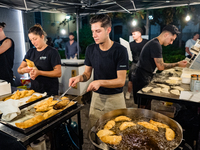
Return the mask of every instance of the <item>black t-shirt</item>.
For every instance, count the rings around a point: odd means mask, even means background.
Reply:
[[[155,38],[146,43],[141,52],[139,60],[137,64],[137,68],[138,67],[143,70],[147,72],[148,73],[152,74],[154,71],[156,67],[156,65],[154,59],[155,58],[162,58],[162,47],[159,42],[157,38]]]
[[[13,78],[13,71],[12,71],[14,60],[14,44],[13,40],[7,37],[6,38],[0,41],[0,46],[1,46],[3,42],[7,39],[10,39],[12,43],[11,47],[7,50],[4,53],[0,54],[0,71],[1,71],[0,75],[0,79],[5,80],[8,82],[11,82],[12,84]]]
[[[126,48],[121,45],[118,43],[114,42],[112,46],[109,50],[105,51],[102,51],[97,44],[93,44],[87,47],[86,51],[85,64],[85,65],[90,66],[93,68],[94,68],[94,80],[108,80],[117,78],[117,71],[120,70],[127,70],[128,68],[128,56]],[[107,88],[101,87],[95,92],[102,94],[108,95],[120,93],[122,92],[122,87],[120,88]]]
[[[36,67],[39,69],[37,70],[48,71],[52,71],[55,66],[61,64],[61,59],[59,54],[58,51],[50,46],[48,46],[42,51],[37,51],[36,48],[31,49],[27,52],[25,57],[23,61],[25,61],[25,59],[28,59],[34,62]],[[43,76],[37,76],[35,80],[31,80],[31,88],[37,92],[47,92],[48,95],[57,95],[58,93],[59,84],[58,82],[58,78],[55,78]]]
[[[134,41],[130,42],[130,47],[132,54],[133,63],[137,63],[139,59],[140,54],[143,47],[148,41],[149,40],[143,39],[142,42],[138,43],[137,43]]]

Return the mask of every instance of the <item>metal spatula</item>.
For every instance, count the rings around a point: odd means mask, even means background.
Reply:
[[[61,99],[64,95],[65,97],[65,94],[71,89],[71,85],[61,96],[56,99],[57,100],[59,101],[53,106],[53,109],[56,105],[58,103],[63,100]]]
[[[71,89],[71,85],[57,100],[60,101],[62,101],[61,99],[64,95],[65,97],[65,94]]]

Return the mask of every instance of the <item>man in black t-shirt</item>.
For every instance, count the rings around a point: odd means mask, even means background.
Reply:
[[[136,27],[132,29],[132,36],[134,41],[130,42],[130,47],[132,54],[132,58],[133,60],[131,66],[129,70],[129,75],[128,90],[126,94],[126,99],[130,99],[130,95],[132,90],[132,85],[131,78],[133,75],[135,71],[136,66],[136,62],[137,63],[139,59],[140,53],[143,47],[148,41],[148,40],[142,38],[141,36],[143,32],[143,31],[140,27]]]
[[[177,36],[180,32],[179,32],[177,27],[173,25],[166,25],[168,26],[164,27],[162,33],[157,37],[153,39],[146,43],[141,52],[139,60],[136,66],[136,70],[132,80],[133,86],[133,92],[135,104],[137,101],[136,93],[144,87],[149,84],[152,79],[153,75],[153,73],[156,67],[160,70],[169,69],[177,66],[180,67],[186,67],[187,63],[188,62],[184,60],[176,63],[164,63],[162,55],[162,45],[165,46],[166,46],[173,43]],[[147,105],[148,102],[144,100],[142,100],[142,105]]]
[[[91,78],[92,69],[94,69],[94,81],[89,84],[87,91],[94,91],[92,97],[92,101],[91,101],[89,117],[90,117],[90,126],[93,126],[99,117],[100,117],[105,113],[115,109],[126,108],[123,92],[123,87],[125,83],[126,77],[126,72],[128,68],[128,56],[126,48],[110,39],[109,35],[111,31],[111,20],[108,16],[104,14],[100,14],[91,18],[90,22],[91,26],[92,33],[96,44],[92,44],[88,46],[86,50],[85,65],[85,72],[81,75],[76,77],[70,78],[69,82],[69,86],[74,87],[78,82],[82,82],[86,81]]]

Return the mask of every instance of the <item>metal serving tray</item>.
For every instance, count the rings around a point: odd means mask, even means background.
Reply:
[[[65,114],[74,109],[77,108],[77,101],[73,101],[75,102],[74,105],[71,106],[67,108],[55,115],[31,127],[25,129],[19,128],[13,125],[9,122],[5,121],[1,119],[0,118],[0,123],[1,123],[19,132],[27,135],[34,132],[35,131],[41,128],[51,122],[55,120],[59,117],[60,117],[64,114]],[[27,105],[29,104],[28,102],[26,106],[26,104],[22,106],[21,105],[21,109],[25,108],[31,105]],[[36,100],[39,101],[39,100],[40,99]]]

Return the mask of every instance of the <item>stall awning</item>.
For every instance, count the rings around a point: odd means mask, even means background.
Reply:
[[[110,0],[1,0],[0,3],[0,7],[22,10],[29,12],[50,12],[55,13],[59,12],[70,13],[68,14],[77,12],[78,9],[80,14],[81,15],[95,13],[99,13],[118,12],[126,12],[131,13],[137,10],[154,9],[170,7],[184,6],[191,5],[195,5],[200,4],[200,0],[168,0],[114,0],[116,1]]]

